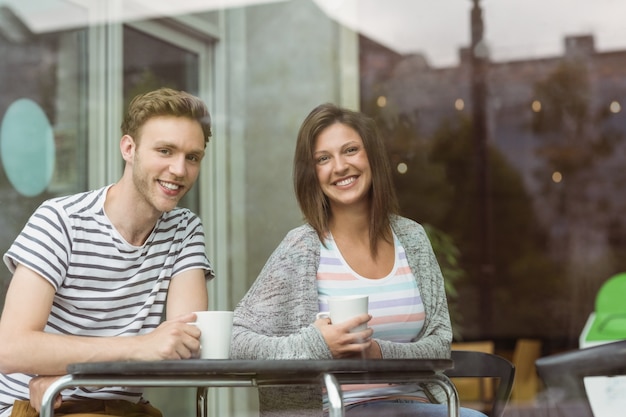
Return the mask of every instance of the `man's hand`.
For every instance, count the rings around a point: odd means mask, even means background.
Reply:
[[[362,314],[342,323],[336,324],[331,324],[330,319],[326,318],[317,319],[314,324],[320,331],[334,358],[345,358],[364,357],[371,352],[372,346],[372,342],[371,337],[374,331],[370,328],[359,332],[350,333],[350,329],[352,329],[371,320],[372,316],[368,314]]]
[[[30,405],[39,413],[41,409],[43,396],[47,388],[55,381],[60,377],[58,376],[36,376],[31,379],[29,383],[30,401]],[[60,408],[62,401],[61,394],[58,394],[54,402],[54,409]]]
[[[200,347],[200,331],[196,326],[187,323],[195,321],[196,317],[194,313],[189,313],[164,322],[153,331],[145,335],[137,336],[138,346],[136,346],[133,357],[137,360],[164,360],[187,359],[199,357]]]

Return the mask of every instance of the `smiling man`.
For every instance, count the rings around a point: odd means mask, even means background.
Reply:
[[[65,371],[68,364],[78,362],[122,360],[172,360],[198,357],[200,330],[187,323],[195,321],[194,311],[208,309],[207,282],[215,274],[205,254],[204,231],[200,220],[193,212],[176,206],[196,181],[211,132],[209,111],[202,101],[187,93],[163,88],[133,98],[123,122],[120,150],[126,166],[119,182],[99,189],[44,202],[32,216],[3,259],[13,274],[0,323],[0,417],[38,416],[44,390]],[[160,412],[145,401],[139,388],[117,388],[65,390],[54,404],[61,415],[160,416]]]

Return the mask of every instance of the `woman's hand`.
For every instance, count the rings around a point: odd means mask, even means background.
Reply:
[[[320,331],[334,358],[359,358],[374,357],[369,355],[373,354],[376,350],[380,351],[378,344],[372,341],[373,330],[370,328],[350,334],[350,330],[371,320],[372,316],[368,314],[363,314],[338,324],[332,324],[329,318],[321,318],[316,320],[314,324]]]

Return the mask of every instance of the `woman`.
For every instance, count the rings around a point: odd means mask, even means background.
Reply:
[[[232,358],[261,359],[404,358],[449,358],[452,335],[443,278],[427,236],[419,224],[397,215],[397,202],[385,147],[373,120],[364,115],[328,103],[314,109],[303,122],[298,135],[294,163],[294,184],[298,203],[308,223],[290,231],[269,259],[255,282],[235,310],[232,350]],[[383,415],[388,416],[416,415],[447,416],[446,396],[437,385],[387,386],[350,386],[343,389],[347,416]],[[260,388],[260,406],[262,415],[321,414],[323,406],[322,392],[314,387]],[[328,296],[366,293],[369,297],[369,313],[335,325],[327,318],[316,319],[316,314],[326,308]],[[461,409],[462,416],[484,416],[473,410]],[[365,331],[351,333],[350,329],[364,323],[369,326]]]

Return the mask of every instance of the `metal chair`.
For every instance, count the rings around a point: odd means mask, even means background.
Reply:
[[[592,376],[609,376],[626,375],[626,340],[624,340],[561,353],[539,358],[535,363],[539,375],[546,387],[545,397],[550,411],[554,411],[551,415],[567,417],[594,417],[584,383],[584,378]]]
[[[451,357],[454,362],[454,368],[445,372],[446,375],[451,378],[479,377],[484,378],[496,378],[500,380],[496,385],[495,393],[492,398],[492,403],[487,411],[490,417],[501,417],[510,398],[515,375],[515,367],[511,362],[504,358],[495,354],[475,351],[452,350]]]

